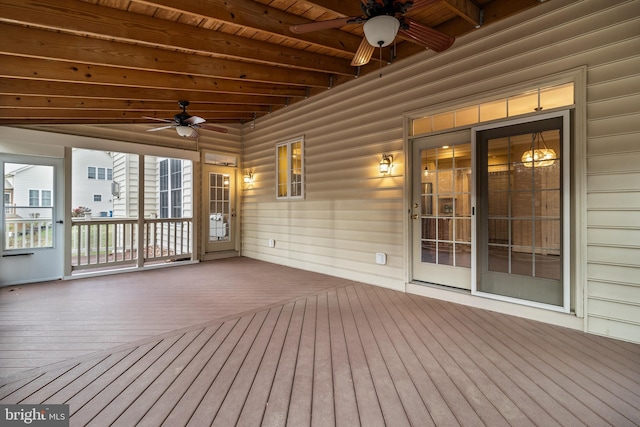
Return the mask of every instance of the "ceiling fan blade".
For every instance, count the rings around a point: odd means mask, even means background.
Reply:
[[[168,129],[175,127],[174,125],[167,125],[169,126],[164,126],[156,128],[148,129],[147,130],[147,131],[152,132],[161,130]]]
[[[374,52],[375,47],[368,43],[368,42],[364,36],[351,62],[351,66],[362,66],[367,64],[370,60]]]
[[[298,34],[302,34],[310,32],[338,28],[348,24],[355,23],[363,23],[366,19],[360,16],[355,17],[351,17],[339,18],[328,20],[311,22],[307,23],[290,26],[289,30],[293,33]]]
[[[200,135],[196,128],[195,127],[191,127],[192,131],[190,136],[189,134],[189,138],[198,138]]]
[[[409,25],[409,29],[400,29],[399,34],[420,45],[428,48],[437,52],[441,52],[449,48],[455,40],[455,38],[432,28],[426,26],[405,16],[405,23]]]
[[[195,125],[206,122],[206,120],[198,116],[191,116],[183,121],[186,122],[184,123]]]
[[[165,119],[158,118],[154,117],[143,116],[142,118],[151,120],[165,122],[165,123],[169,123],[173,122],[173,120]]]
[[[214,131],[224,133],[228,133],[228,129],[221,127],[209,125],[199,125],[200,128]]]

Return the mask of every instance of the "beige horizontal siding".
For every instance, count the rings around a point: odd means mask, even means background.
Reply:
[[[457,40],[453,48],[439,55],[431,52],[383,68],[381,77],[369,75],[259,120],[254,129],[246,129],[244,164],[256,173],[255,187],[244,191],[243,215],[244,253],[254,257],[349,277],[358,274],[370,283],[380,283],[380,275],[395,283],[403,280],[408,262],[404,253],[409,244],[404,161],[403,114],[421,109],[436,112],[497,98],[501,94],[528,81],[587,66],[586,140],[576,142],[587,146],[586,216],[588,231],[586,247],[578,248],[578,256],[586,258],[588,283],[598,284],[592,294],[585,282],[577,285],[587,290],[586,330],[627,339],[640,322],[638,314],[622,319],[607,315],[607,310],[632,313],[639,299],[640,255],[638,244],[640,201],[640,149],[637,143],[640,132],[640,11],[639,2],[601,0],[581,1],[557,0]],[[304,134],[306,200],[294,202],[275,202],[274,148],[276,143]],[[394,177],[380,177],[375,168],[382,152],[394,155]],[[372,260],[376,251],[389,253],[389,265],[377,267]],[[610,283],[607,305],[600,297]],[[270,237],[278,242],[274,249],[267,246]]]
[[[622,298],[629,303],[640,307],[640,294],[637,289],[639,286],[627,283],[617,283],[609,281],[601,281],[593,280],[589,282],[590,297],[595,299],[608,300],[612,294]]]
[[[622,43],[615,50],[618,54],[618,59],[589,68],[587,94],[587,193],[587,246],[588,283],[587,288],[587,330],[591,332],[640,342],[640,233],[640,148],[637,143],[640,132],[640,43],[638,39],[640,25],[636,24],[636,28],[629,34],[625,33],[634,44]],[[621,13],[626,8],[634,9],[623,16],[636,23],[638,15],[638,3],[620,6]]]
[[[617,337],[622,337],[632,341],[634,337],[640,336],[640,328],[636,322],[628,323],[615,318],[601,317],[592,314],[587,321],[587,330],[592,333],[606,336]]]

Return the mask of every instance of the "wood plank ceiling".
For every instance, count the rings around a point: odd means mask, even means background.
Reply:
[[[0,32],[3,42],[0,46],[0,125],[94,123],[99,124],[150,122],[142,116],[169,118],[180,111],[177,101],[184,99],[191,102],[187,112],[207,118],[208,123],[244,123],[319,93],[385,66],[392,54],[389,48],[382,49],[383,64],[377,51],[368,65],[353,68],[350,63],[363,37],[362,25],[350,24],[340,28],[300,34],[290,32],[290,25],[363,14],[358,0],[225,0],[0,0]],[[417,0],[428,5],[407,11],[407,17],[452,36],[459,36],[539,4],[539,0]],[[425,49],[398,36],[393,61],[399,61]]]

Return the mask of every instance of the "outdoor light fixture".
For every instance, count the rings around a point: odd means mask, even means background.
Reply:
[[[389,155],[383,154],[381,160],[379,164],[379,169],[380,173],[385,174],[389,173],[391,169],[392,165],[393,157]]]
[[[375,47],[385,47],[392,43],[398,32],[400,25],[399,21],[395,17],[386,15],[381,15],[370,18],[366,21],[363,28],[365,36],[369,44]]]
[[[176,130],[179,136],[184,137],[191,137],[193,133],[193,129],[191,127],[187,126],[176,126]]]
[[[547,147],[541,132],[532,133],[531,149],[524,152],[521,159],[524,166],[529,168],[534,167],[544,167],[553,165],[557,157],[555,151]]]
[[[253,182],[253,173],[250,171],[243,176],[243,182],[246,184],[252,184]]]

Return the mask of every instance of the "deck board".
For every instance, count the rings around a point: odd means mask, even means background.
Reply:
[[[295,372],[295,367],[298,355],[300,338],[306,306],[306,298],[296,301],[290,321],[282,350],[278,358],[278,363],[273,382],[270,388],[269,396],[267,401],[262,423],[269,426],[282,426],[286,425],[289,405]]]
[[[317,314],[316,310],[317,300],[315,297],[308,297],[306,301],[303,323],[300,340],[298,356],[296,361],[295,372],[292,387],[290,407],[287,417],[287,424],[294,426],[311,426],[313,380],[314,374],[314,361],[316,320]]]
[[[241,286],[235,294],[226,285],[218,295],[229,296],[228,306],[214,314],[206,304],[201,304],[204,313],[184,313],[185,306],[173,312],[158,295],[153,298],[163,308],[145,307],[142,312],[166,311],[161,329],[141,320],[140,309],[128,319],[124,309],[117,311],[122,318],[119,322],[106,321],[107,330],[130,324],[136,331],[108,347],[47,365],[49,359],[39,358],[38,341],[29,344],[29,337],[40,339],[45,335],[29,334],[14,343],[32,346],[19,349],[45,365],[0,379],[0,403],[69,403],[72,425],[157,426],[213,425],[264,426],[515,425],[601,425],[624,426],[640,425],[640,346],[519,318],[343,280],[250,261],[237,260],[223,268],[235,285],[242,278],[262,281],[259,285]],[[38,320],[34,311],[25,325],[14,319],[6,325],[13,338],[53,316],[50,312]],[[70,329],[83,334],[85,342],[92,342],[92,332],[101,330],[94,318],[83,331],[82,316],[77,316],[77,324]],[[114,301],[106,282],[96,287],[96,297]],[[156,287],[152,283],[147,292],[128,290],[125,297],[148,302],[143,296]],[[297,293],[281,283],[287,280],[303,284]],[[251,271],[251,267],[267,267],[263,275]],[[79,299],[86,303],[88,295],[80,291]],[[163,331],[146,337],[144,330]],[[71,325],[71,314],[67,314],[65,325]],[[261,304],[255,301],[272,292]],[[305,278],[318,284],[305,286]],[[29,296],[41,297],[30,288]],[[51,289],[41,289],[47,297]]]
[[[420,360],[411,347],[410,340],[403,333],[394,320],[387,304],[387,299],[382,295],[377,293],[375,288],[371,288],[367,294],[370,303],[384,328],[390,342],[394,347],[406,369],[422,401],[417,402],[416,406],[424,405],[424,409],[428,414],[421,424],[428,425],[441,425],[454,426],[459,424],[454,415],[448,406],[431,378],[421,364]],[[360,293],[366,288],[356,290]]]
[[[174,382],[185,367],[193,358],[210,340],[219,328],[205,328],[193,330],[191,336],[187,335],[183,336],[184,344],[172,360],[168,363],[160,365],[161,371],[147,381],[136,381],[136,387],[131,390],[127,389],[123,394],[119,395],[118,399],[123,400],[123,409],[116,417],[112,417],[109,425],[120,425],[129,426],[136,425],[162,395],[165,390]]]
[[[193,415],[201,404],[208,405],[208,402],[204,402],[204,398],[232,352],[251,324],[255,324],[254,320],[255,316],[244,316],[234,327],[230,334],[227,335],[224,340],[207,361],[205,366],[192,383],[187,385],[186,391],[166,418],[162,425],[172,426],[183,425],[188,421],[192,419]]]
[[[165,390],[156,390],[162,394],[154,401],[153,396],[142,395],[136,404],[142,404],[142,410],[137,410],[133,404],[113,425],[125,426],[136,425],[159,426],[167,419],[180,400],[201,373],[208,362],[226,339],[236,329],[238,318],[218,325],[213,325],[207,329],[211,337],[200,349],[194,349],[196,355],[192,354],[185,367],[179,370],[176,377]],[[155,388],[149,388],[146,393],[153,393]],[[128,423],[129,419],[136,422]]]
[[[384,425],[384,417],[380,400],[385,396],[380,396],[375,387],[372,370],[376,366],[366,359],[374,357],[374,354],[365,354],[367,351],[367,344],[371,345],[371,342],[366,339],[369,337],[363,337],[358,328],[357,314],[353,312],[346,294],[343,292],[338,292],[338,303],[343,314],[342,319],[346,343],[358,408],[358,411],[362,424],[375,426],[378,425]]]
[[[317,295],[316,306],[316,319],[314,357],[314,364],[312,398],[312,414],[311,425],[314,427],[327,426],[335,426],[335,411],[331,353],[328,304],[326,294]]]

